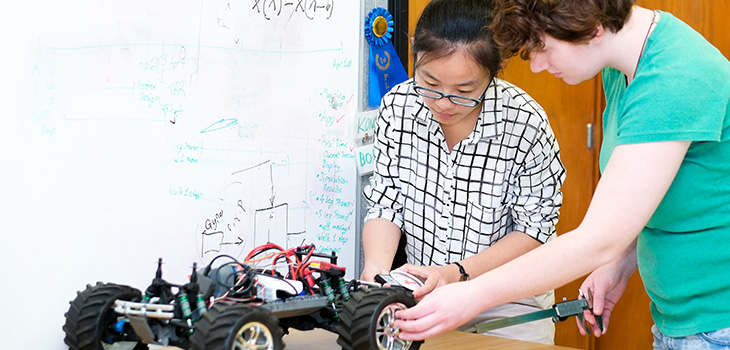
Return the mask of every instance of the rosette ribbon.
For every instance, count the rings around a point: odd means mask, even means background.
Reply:
[[[394,29],[394,24],[393,17],[386,9],[380,8],[374,8],[367,16],[364,27],[365,37],[369,44],[369,103],[370,107],[374,107],[379,106],[382,97],[395,85],[408,79],[408,76],[394,48],[391,40]]]

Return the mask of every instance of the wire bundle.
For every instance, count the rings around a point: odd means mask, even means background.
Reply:
[[[286,249],[274,243],[268,243],[256,247],[248,253],[244,261],[239,262],[235,258],[228,255],[221,255],[214,258],[206,268],[204,274],[211,277],[216,284],[216,290],[225,290],[208,302],[210,307],[213,303],[224,301],[231,302],[256,302],[258,298],[256,293],[259,282],[255,275],[259,274],[279,279],[291,286],[295,296],[299,291],[290,281],[300,281],[304,286],[307,294],[316,294],[320,291],[317,281],[328,280],[333,277],[340,278],[345,275],[345,268],[335,264],[337,256],[320,254],[315,252],[315,246],[312,244]],[[213,263],[218,259],[224,257],[232,260],[219,266],[211,276]],[[312,260],[312,256],[327,257],[331,261]],[[315,273],[320,275],[315,279]]]

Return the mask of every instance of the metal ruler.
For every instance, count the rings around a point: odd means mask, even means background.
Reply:
[[[577,299],[568,301],[563,297],[563,302],[555,304],[552,308],[531,313],[480,323],[475,325],[476,333],[482,333],[496,329],[524,323],[547,318],[552,318],[554,322],[563,321],[569,317],[574,316],[578,317],[586,332],[591,333],[590,327],[583,318],[583,313],[586,309],[592,311],[592,302],[588,299],[579,291],[581,296]],[[594,314],[598,323],[600,330],[603,331],[602,316]]]

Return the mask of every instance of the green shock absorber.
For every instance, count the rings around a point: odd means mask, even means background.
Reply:
[[[325,294],[328,298],[329,303],[333,303],[335,299],[334,292],[331,285],[329,280],[325,278],[321,278],[320,280],[320,284]]]
[[[347,284],[342,277],[337,277],[337,282],[338,289],[343,301],[347,301],[350,297]]]
[[[198,314],[198,319],[202,317],[202,316],[207,310],[207,309],[204,298],[202,294],[198,293],[197,297],[197,301],[196,310]]]
[[[330,282],[328,278],[322,276],[319,281],[321,287],[325,294],[328,298],[328,301],[332,310],[334,314],[334,317],[338,317],[336,310],[334,290],[333,290]]]
[[[194,303],[195,309],[192,313],[192,317],[193,321],[198,321],[207,310],[207,307],[203,295],[200,291],[199,286],[197,279],[198,279],[197,268],[197,263],[193,263],[192,272],[190,276],[190,283],[183,287],[186,292],[191,295],[195,295]]]
[[[191,306],[187,296],[182,290],[178,299],[184,319],[189,327],[188,331],[187,331],[190,336],[193,332],[192,321],[191,317],[192,313]]]
[[[179,298],[178,298],[183,316],[184,319],[189,319],[192,314],[190,303],[186,294],[182,292],[181,291]]]

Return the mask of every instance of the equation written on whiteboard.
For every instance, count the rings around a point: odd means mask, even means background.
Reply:
[[[269,21],[274,17],[279,17],[287,14],[290,18],[295,15],[301,15],[311,20],[320,19],[328,19],[332,16],[334,8],[334,0],[253,0],[253,5],[252,10],[256,11]]]

